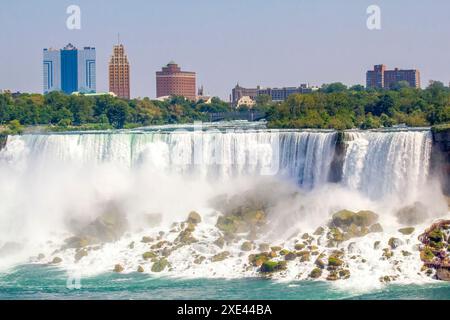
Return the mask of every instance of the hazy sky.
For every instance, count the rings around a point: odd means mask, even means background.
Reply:
[[[28,92],[42,92],[42,48],[47,47],[61,48],[69,42],[79,47],[95,46],[97,50],[97,91],[108,91],[107,64],[119,31],[131,63],[131,96],[155,96],[155,72],[172,59],[179,63],[183,69],[197,72],[197,86],[203,84],[207,93],[227,99],[232,88],[237,82],[244,86],[293,86],[308,82],[312,85],[340,81],[349,84],[365,84],[365,71],[374,64],[385,63],[388,67],[419,68],[422,74],[422,87],[431,79],[450,82],[450,0],[230,0],[53,0],[0,0],[0,89]],[[366,8],[374,3],[381,7],[382,30],[371,31],[366,28]],[[67,30],[66,25],[66,9],[71,3],[81,7],[81,30]]]

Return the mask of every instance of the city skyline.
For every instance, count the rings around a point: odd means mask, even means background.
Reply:
[[[282,12],[273,13],[277,2],[269,1],[263,4],[252,0],[244,3],[236,1],[214,4],[199,0],[191,2],[174,1],[170,3],[135,1],[124,9],[118,3],[77,1],[82,11],[81,30],[68,30],[65,25],[69,1],[48,1],[38,4],[20,1],[5,1],[0,14],[2,42],[6,50],[0,51],[0,88],[26,92],[43,92],[41,49],[47,46],[62,47],[69,42],[78,45],[87,44],[97,47],[97,92],[108,91],[108,57],[119,31],[133,67],[131,97],[156,97],[154,72],[172,58],[187,70],[196,70],[198,77],[198,85],[204,85],[206,94],[216,95],[227,101],[232,87],[238,82],[245,87],[282,87],[308,83],[319,86],[324,83],[341,82],[347,85],[365,84],[365,72],[375,64],[382,63],[404,69],[420,69],[424,88],[431,79],[448,83],[450,79],[450,66],[447,59],[450,43],[441,40],[450,30],[450,24],[444,15],[450,7],[447,1],[438,1],[432,6],[400,0],[393,3],[377,1],[382,10],[382,30],[372,32],[366,28],[366,9],[373,1],[349,1],[344,5],[332,4],[322,1],[310,2],[285,0]],[[35,14],[38,5],[46,6],[47,10],[40,15]],[[171,12],[171,18],[167,20],[166,12]],[[115,21],[113,28],[107,21]],[[310,18],[312,11],[316,19]]]

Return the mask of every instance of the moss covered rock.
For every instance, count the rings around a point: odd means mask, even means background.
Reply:
[[[158,260],[154,263],[153,264],[151,270],[153,272],[162,272],[165,268],[169,266],[169,262],[164,258]]]
[[[260,269],[260,272],[265,273],[271,273],[280,271],[285,270],[287,269],[287,265],[285,261],[280,261],[278,262],[270,260],[269,261],[265,261],[262,265]]]
[[[241,246],[241,250],[244,251],[249,251],[253,250],[253,244],[249,241],[244,242]]]
[[[309,275],[309,277],[313,279],[317,279],[317,278],[321,277],[322,273],[322,269],[318,268],[314,268]]]
[[[141,240],[142,243],[150,243],[155,241],[154,238],[147,236],[143,236]]]
[[[388,245],[392,248],[390,249],[395,249],[403,244],[403,243],[400,239],[393,237],[391,237],[388,242]]]
[[[144,269],[140,264],[137,269],[137,272],[142,273],[144,272]]]
[[[142,255],[143,259],[148,260],[153,259],[151,258],[156,258],[157,256],[157,254],[155,252],[149,251],[147,252],[146,252]]]
[[[217,262],[222,261],[226,259],[230,256],[230,252],[226,251],[223,251],[213,256],[211,259],[212,262]]]
[[[369,229],[370,232],[373,233],[379,233],[383,232],[383,229],[380,223],[376,223],[372,225]]]
[[[342,210],[332,215],[331,226],[340,228],[344,230],[349,227],[353,224],[358,227],[368,227],[375,223],[378,219],[378,215],[371,211],[364,211],[354,212],[347,210]]]

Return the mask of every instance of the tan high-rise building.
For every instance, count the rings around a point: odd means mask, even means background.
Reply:
[[[121,44],[114,46],[113,50],[113,54],[110,59],[109,66],[109,91],[115,93],[119,97],[126,99],[130,99],[130,68],[127,56],[125,53],[124,46]]]

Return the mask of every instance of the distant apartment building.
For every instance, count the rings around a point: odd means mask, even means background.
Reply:
[[[74,92],[87,93],[96,93],[96,52],[94,47],[84,47],[83,50],[79,50],[70,43],[61,50],[49,49],[43,49],[43,90],[45,94],[54,91],[62,91],[69,95]]]
[[[110,59],[109,64],[109,91],[117,95],[118,97],[126,99],[130,99],[130,68],[127,55],[125,54],[125,50],[123,44],[118,44],[113,47],[113,53]]]
[[[403,70],[396,68],[393,70],[387,70],[387,67],[384,65],[375,65],[373,70],[367,71],[366,78],[366,84],[367,88],[376,88],[383,89],[381,88],[389,89],[393,88],[398,82],[402,81],[406,81],[411,87],[416,88],[420,88],[420,74],[419,70],[413,69],[407,70]]]
[[[175,62],[171,61],[160,71],[156,72],[156,93],[158,98],[175,95],[178,96],[183,96],[187,99],[192,100],[196,100],[196,73],[194,72],[182,71],[181,69]]]
[[[255,88],[245,88],[237,84],[232,90],[231,99],[231,103],[235,106],[237,106],[240,99],[244,97],[248,97],[254,100],[260,95],[266,95],[270,96],[272,101],[278,102],[281,101],[285,101],[290,95],[295,94],[304,94],[313,92],[316,89],[306,84],[303,84],[298,87],[269,88],[261,88],[259,85]]]

